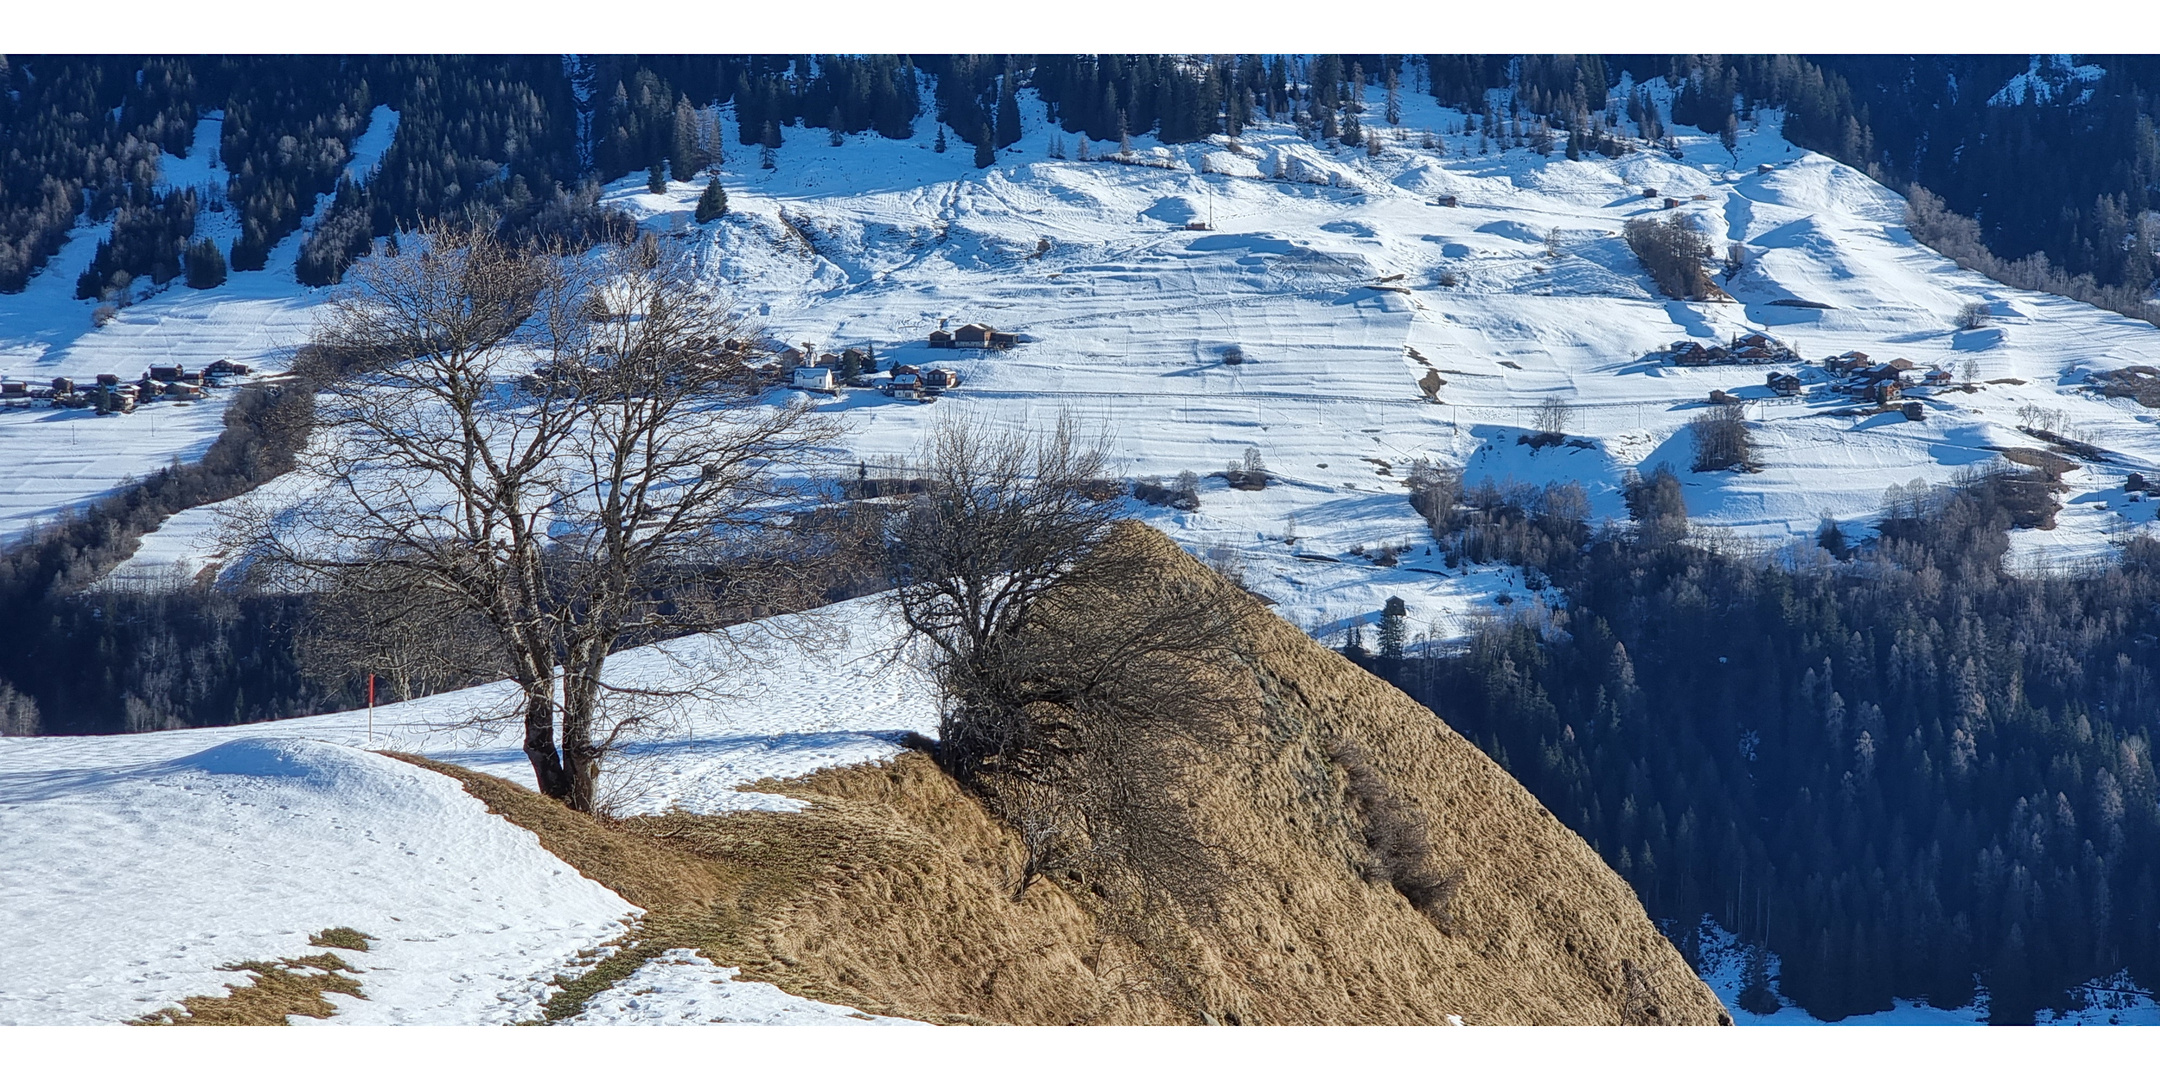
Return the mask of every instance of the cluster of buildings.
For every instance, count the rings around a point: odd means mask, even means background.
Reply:
[[[970,323],[949,332],[946,328],[947,320],[941,319],[939,328],[928,335],[928,345],[933,348],[950,348],[1000,350],[1010,349],[1019,343],[1017,333],[998,331],[985,323]]]
[[[250,365],[221,359],[197,371],[188,371],[184,365],[152,365],[139,380],[124,383],[116,374],[100,374],[84,384],[70,377],[57,377],[42,385],[0,378],[0,407],[28,408],[43,405],[55,408],[88,408],[100,415],[130,413],[141,403],[161,399],[181,402],[200,400],[226,380],[251,374]]]
[[[905,400],[931,400],[962,385],[962,375],[949,369],[895,363],[881,375],[875,347],[851,347],[835,352],[820,352],[812,341],[782,347],[776,351],[777,373],[793,388],[836,395],[842,386],[879,389],[884,395]],[[949,320],[940,320],[940,326],[928,335],[928,347],[943,349],[1007,350],[1019,344],[1018,333],[999,331],[986,323],[971,323],[948,330]]]
[[[841,386],[878,389],[887,396],[905,400],[931,400],[963,385],[960,373],[944,368],[928,368],[907,364],[895,364],[877,378],[880,373],[874,347],[848,348],[838,352],[817,352],[810,342],[800,348],[788,347],[777,353],[779,369],[793,388],[836,395]]]
[[[1903,398],[1907,390],[1923,385],[1938,388],[1950,386],[1954,379],[1950,371],[1938,366],[1923,370],[1912,361],[1900,357],[1881,364],[1874,364],[1864,352],[1853,351],[1823,360],[1823,367],[1833,378],[1833,389],[1849,397],[1885,405]]]
[[[1727,345],[1707,345],[1692,339],[1684,339],[1673,343],[1666,353],[1671,362],[1681,366],[1744,365],[1798,362],[1798,354],[1788,346],[1761,332],[1742,335],[1735,335]]]

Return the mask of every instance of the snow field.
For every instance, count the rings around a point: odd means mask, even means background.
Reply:
[[[0,981],[0,1023],[118,1023],[248,978],[220,965],[310,954],[309,933],[346,925],[375,937],[367,953],[345,953],[367,998],[334,997],[340,1023],[499,1023],[538,1017],[548,977],[585,949],[618,935],[639,910],[546,853],[532,834],[490,814],[452,779],[373,754],[309,739],[228,733],[228,742],[152,764],[18,770],[9,756],[0,863],[12,868],[0,885],[0,932],[10,977]]]
[[[334,1023],[501,1024],[537,1018],[554,976],[621,933],[640,910],[545,852],[531,834],[490,813],[451,779],[362,749],[406,749],[528,785],[534,782],[514,724],[473,720],[501,713],[513,697],[501,683],[376,708],[372,739],[362,711],[227,728],[102,737],[0,740],[0,912],[0,948],[9,978],[0,981],[0,1024],[119,1022],[247,979],[219,965],[316,953],[308,934],[346,925],[377,937],[367,953],[345,953],[368,1000],[333,995]],[[602,788],[618,813],[798,809],[800,801],[733,789],[748,782],[891,758],[904,730],[936,731],[935,697],[911,665],[886,663],[898,633],[875,597],[748,627],[733,645],[711,638],[622,653],[611,662],[610,679],[644,686],[707,687],[629,748]],[[725,975],[706,964],[687,991],[674,968],[629,988],[630,1004],[604,1005],[611,1020],[656,1020],[652,1007],[682,997],[684,1014],[749,1022],[848,1022],[844,1011],[748,984],[709,985]]]
[[[905,141],[788,129],[773,171],[732,143],[723,170],[733,213],[709,226],[688,226],[702,180],[648,193],[642,176],[613,184],[605,199],[688,243],[705,271],[781,341],[875,345],[882,361],[954,367],[966,386],[931,405],[856,390],[819,405],[852,425],[836,468],[912,453],[935,423],[961,413],[1005,429],[1042,430],[1064,411],[1108,435],[1130,476],[1202,474],[1199,510],[1135,509],[1190,550],[1231,549],[1285,618],[1327,632],[1376,615],[1390,594],[1408,601],[1413,625],[1443,641],[1508,610],[1521,589],[1508,573],[1420,561],[1429,538],[1399,483],[1418,457],[1464,466],[1468,482],[1582,483],[1597,519],[1625,520],[1621,490],[1628,472],[1671,463],[1681,475],[1693,521],[1770,548],[1808,541],[1824,517],[1865,528],[1891,485],[1950,482],[2003,447],[2044,445],[2016,430],[2026,405],[2059,412],[2074,435],[2109,447],[2117,460],[2076,469],[2058,529],[2016,535],[2012,558],[2034,570],[2089,561],[2152,520],[2152,507],[2122,497],[2123,476],[2160,466],[2154,416],[2079,392],[2083,374],[2139,362],[2160,347],[2155,328],[2055,297],[2014,291],[1955,267],[1905,235],[1902,199],[1855,171],[1785,144],[1768,109],[1730,155],[1709,135],[1680,135],[1681,159],[1651,152],[1575,161],[1514,149],[1478,155],[1460,114],[1413,93],[1382,157],[1301,140],[1284,125],[1253,124],[1239,141],[1169,148],[1137,137],[1136,156],[1178,165],[1175,170],[1047,157],[1053,133],[1040,103],[1023,92],[1024,137],[984,171],[964,148],[932,153],[933,122]],[[1680,337],[1712,341],[1765,331],[1812,360],[1851,349],[1977,375],[1978,392],[1921,392],[1926,419],[1843,415],[1850,403],[1815,384],[1798,400],[1770,396],[1760,367],[1675,368],[1647,359]],[[1745,268],[1722,282],[1734,303],[1688,303],[1659,297],[1618,234],[1630,218],[1661,213],[1667,195],[1722,248],[1742,244]],[[1757,473],[1694,473],[1687,426],[1716,389],[1746,400],[1764,465]],[[205,508],[151,535],[120,576],[152,582],[218,561]],[[19,481],[20,518],[49,513],[49,500],[114,482],[87,462],[62,460],[55,429],[34,433],[58,476]],[[985,321],[1025,336],[1009,353],[930,350],[922,341],[941,322]],[[1516,442],[1545,396],[1569,402],[1576,445],[1532,451]],[[1211,475],[1256,447],[1278,482],[1259,492],[1233,492]],[[1955,312],[1974,299],[1991,305],[1993,326],[1957,331]],[[1350,552],[1406,544],[1415,554],[1383,569]],[[241,296],[231,285],[204,298],[218,313]],[[1416,385],[1429,374],[1444,380],[1432,401]],[[362,149],[395,121],[375,116]],[[1418,146],[1428,128],[1444,147]]]
[[[867,1015],[852,1009],[793,996],[768,983],[733,981],[740,969],[720,966],[688,949],[672,949],[649,961],[628,978],[592,997],[572,1025],[689,1025],[713,1023],[747,1023],[773,1025],[916,1025],[917,1021]]]

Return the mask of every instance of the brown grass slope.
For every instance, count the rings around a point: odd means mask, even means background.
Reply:
[[[875,1012],[948,1022],[1384,1024],[1630,1024],[1731,1022],[1712,994],[1652,925],[1629,887],[1500,768],[1423,707],[1308,638],[1149,529],[1123,526],[1112,543],[1206,584],[1214,601],[1238,606],[1258,714],[1208,756],[1186,791],[1201,833],[1235,872],[1213,918],[1185,918],[1107,898],[1075,880],[1040,880],[1013,900],[1022,851],[1014,836],[922,754],[756,787],[810,801],[803,814],[672,815],[605,825],[562,811],[522,788],[441,766],[572,864],[653,911],[640,953],[686,944],[790,991]]]

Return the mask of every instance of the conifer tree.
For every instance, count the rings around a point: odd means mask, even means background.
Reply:
[[[697,223],[704,224],[725,216],[728,212],[727,199],[718,176],[712,176],[701,197],[695,211]]]
[[[649,192],[656,194],[666,194],[668,190],[668,174],[661,163],[655,163],[650,167],[647,180]]]
[[[1022,131],[1016,94],[1014,73],[1009,68],[1001,77],[995,117],[995,146],[1000,149],[1009,147],[1017,143],[1021,137]]]
[[[1390,660],[1399,660],[1403,657],[1406,638],[1406,604],[1399,596],[1391,596],[1386,600],[1376,637],[1380,658]]]
[[[986,125],[980,131],[975,145],[974,162],[975,168],[988,168],[994,166],[996,158],[992,129]]]
[[[185,274],[188,287],[196,289],[207,289],[216,287],[226,280],[228,267],[225,259],[214,242],[206,238],[196,242],[187,249]]]
[[[690,182],[711,158],[705,147],[703,116],[691,106],[687,95],[678,97],[671,119],[671,153],[669,157],[672,179],[681,182]]]
[[[947,152],[948,147],[944,125],[940,123],[933,147],[934,152],[941,154]]]

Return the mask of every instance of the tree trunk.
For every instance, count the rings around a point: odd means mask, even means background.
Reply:
[[[524,749],[534,770],[538,789],[543,795],[568,803],[572,798],[572,786],[569,773],[558,750],[554,734],[555,705],[551,682],[538,687],[527,685],[525,700],[525,732]]]

